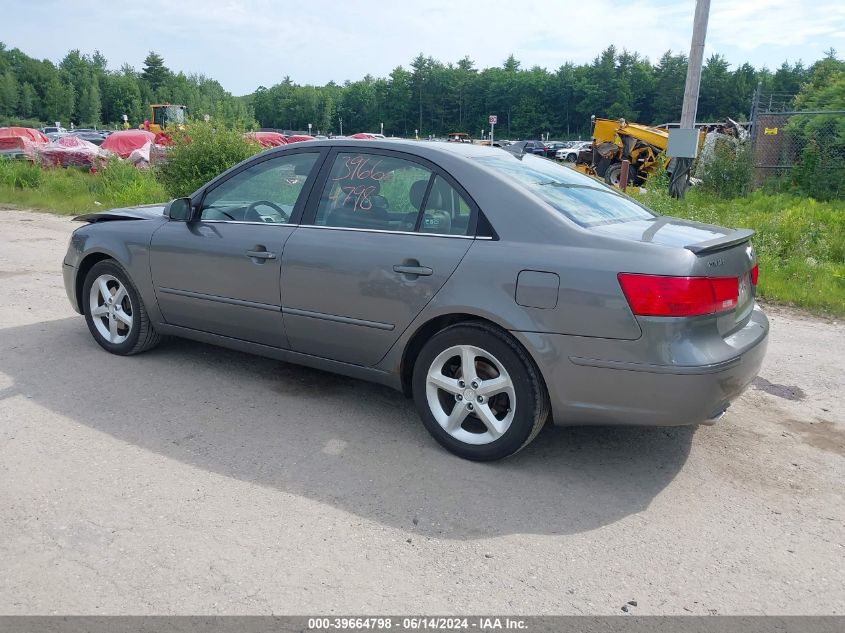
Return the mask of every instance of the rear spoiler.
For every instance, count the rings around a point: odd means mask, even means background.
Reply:
[[[725,249],[748,241],[754,235],[754,231],[750,229],[736,229],[727,235],[709,240],[684,246],[684,247],[697,255]]]

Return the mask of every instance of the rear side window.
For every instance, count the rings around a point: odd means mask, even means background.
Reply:
[[[502,152],[496,156],[489,156],[477,159],[484,166],[504,176],[537,196],[570,219],[583,226],[591,226],[654,218],[655,214],[643,206],[606,185],[565,166],[531,155],[516,156],[507,152]]]
[[[419,229],[420,232],[452,235],[467,235],[470,221],[471,209],[459,192],[455,189],[441,176],[436,175],[428,196]]]
[[[324,226],[389,231],[416,232],[445,235],[467,235],[470,225],[471,208],[458,191],[443,177],[415,162],[395,157],[376,154],[344,152],[337,155],[318,204],[315,224]]]
[[[321,196],[315,221],[316,225],[379,230],[414,231],[423,200],[432,172],[417,163],[388,156],[357,153],[338,153]]]

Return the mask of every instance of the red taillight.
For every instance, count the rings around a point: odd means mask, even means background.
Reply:
[[[756,286],[758,282],[759,272],[759,265],[755,264],[753,268],[751,270],[751,283]]]
[[[732,309],[737,305],[739,290],[739,279],[734,277],[679,277],[624,273],[619,273],[618,278],[624,294],[634,314],[640,316],[672,316],[679,317],[711,314]]]

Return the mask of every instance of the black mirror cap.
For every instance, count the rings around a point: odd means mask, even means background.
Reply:
[[[166,215],[172,220],[188,222],[192,219],[192,215],[193,209],[190,198],[177,198],[168,203]]]

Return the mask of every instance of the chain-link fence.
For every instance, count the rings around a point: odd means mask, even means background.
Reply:
[[[774,177],[783,187],[799,191],[811,196],[824,199],[845,197],[845,110],[794,111],[789,109],[793,98],[789,95],[776,94],[768,95],[757,92],[752,108],[751,127],[753,169],[752,186],[759,187]]]

